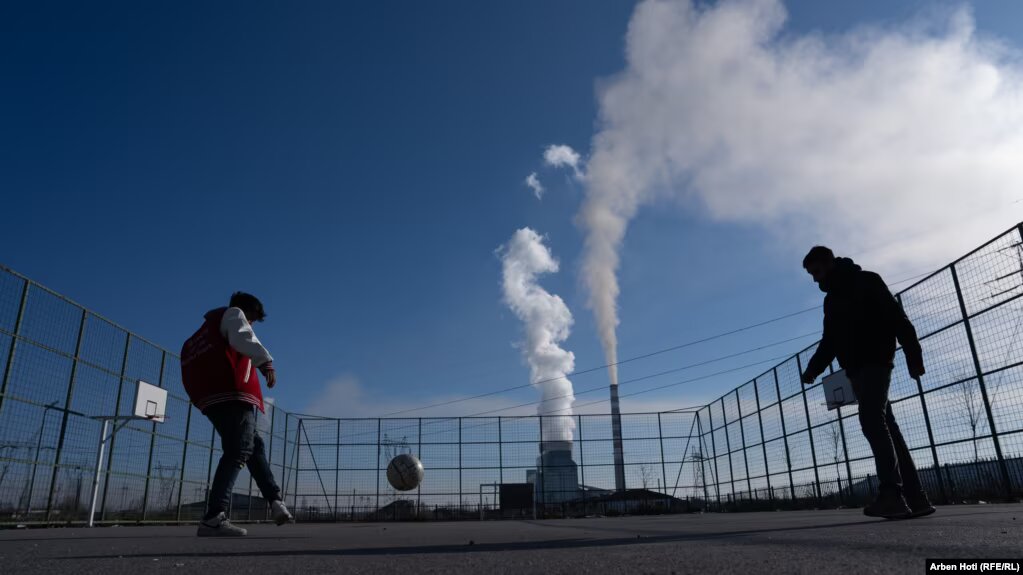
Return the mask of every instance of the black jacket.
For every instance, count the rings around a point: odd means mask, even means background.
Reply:
[[[855,377],[861,367],[870,365],[893,366],[897,340],[903,347],[910,373],[923,373],[923,362],[921,349],[916,332],[899,302],[895,299],[879,274],[863,270],[849,258],[837,258],[835,269],[830,272],[822,288],[827,292],[824,301],[824,326],[823,335],[816,351],[806,367],[807,375],[819,376],[835,358],[851,377]]]

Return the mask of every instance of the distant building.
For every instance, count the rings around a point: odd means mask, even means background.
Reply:
[[[527,471],[527,482],[534,483],[534,494],[537,504],[558,504],[578,499],[581,493],[578,478],[578,467],[572,458],[572,443],[568,441],[545,441],[540,443],[540,455],[537,459],[537,469],[533,472]]]

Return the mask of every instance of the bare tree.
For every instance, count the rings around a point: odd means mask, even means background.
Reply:
[[[836,476],[838,479],[838,488],[841,492],[841,475],[839,463],[840,459],[840,452],[842,445],[842,435],[841,430],[837,422],[830,424],[826,430],[826,438],[832,454],[832,458],[836,468]]]
[[[646,490],[653,476],[653,470],[646,464],[642,464],[640,467],[640,472],[642,487]]]
[[[978,431],[981,419],[984,415],[984,409],[983,400],[980,394],[978,379],[970,379],[959,385],[957,392],[952,396],[961,404],[962,410],[960,416],[964,418],[971,431],[971,435],[974,452],[974,462],[979,461]]]

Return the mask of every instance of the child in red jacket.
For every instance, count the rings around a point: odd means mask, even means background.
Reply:
[[[255,335],[251,324],[263,320],[266,316],[261,302],[251,294],[237,292],[232,295],[228,306],[206,312],[203,325],[184,343],[181,354],[182,382],[191,400],[210,420],[221,438],[223,451],[210,492],[206,511],[198,530],[198,536],[245,536],[247,531],[231,524],[226,515],[235,481],[241,468],[247,466],[264,497],[270,504],[274,521],[280,526],[293,518],[281,500],[281,493],[266,459],[264,443],[257,430],[255,409],[264,410],[257,370],[263,374],[269,388],[275,387],[276,379],[272,357]]]

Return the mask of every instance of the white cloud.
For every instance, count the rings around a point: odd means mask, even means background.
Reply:
[[[581,160],[580,154],[567,145],[550,145],[545,149],[543,157],[546,165],[554,167],[570,167],[576,176],[581,178],[582,176],[579,165]]]
[[[533,192],[537,199],[542,199],[545,190],[538,178],[536,172],[532,172],[525,180],[525,184],[534,191]]]
[[[636,8],[626,36],[627,68],[604,84],[599,94],[599,125],[586,168],[586,196],[578,218],[586,234],[583,273],[609,364],[615,360],[619,251],[629,223],[641,206],[660,200],[675,201],[716,221],[762,225],[789,249],[823,242],[842,254],[869,252],[869,267],[890,272],[936,266],[961,254],[1022,218],[1016,201],[1023,193],[1023,69],[1019,52],[977,33],[968,10],[926,17],[899,27],[862,27],[836,35],[800,35],[784,30],[786,12],[779,0],[724,0],[712,5],[681,0],[647,0]]]

